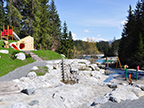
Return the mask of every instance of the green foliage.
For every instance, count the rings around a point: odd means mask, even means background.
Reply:
[[[94,41],[95,40],[91,40],[89,38],[87,42],[80,40],[78,40],[74,41],[74,46],[75,46],[73,50],[74,51],[74,55],[75,57],[79,57],[80,55],[87,54],[95,54],[100,52],[98,50],[96,44]]]
[[[3,28],[3,27],[5,19],[4,9],[3,2],[4,4],[3,0],[1,0],[0,3],[0,32]]]
[[[7,49],[2,47],[4,44],[3,40],[0,40],[0,50],[3,50],[1,49],[5,50],[9,50],[9,54],[6,54],[0,53],[1,58],[0,59],[0,76],[2,76],[6,74],[8,74],[8,72],[12,71],[17,68],[30,63],[34,62],[35,61],[31,58],[27,58],[26,60],[22,60],[14,59],[14,60],[11,58],[9,57],[12,55],[14,55],[14,53],[17,53],[21,51],[16,51],[11,48]],[[14,41],[9,41],[9,43],[12,42]]]
[[[48,50],[37,50],[39,51],[34,51],[32,52],[36,54],[44,60],[51,60],[62,59],[62,56],[59,54],[55,52]]]
[[[44,66],[45,67],[39,66],[38,65],[38,70],[35,70],[35,71],[37,75],[38,76],[42,76],[46,74],[47,72],[48,74],[48,67]]]
[[[60,41],[61,45],[59,49],[59,52],[63,54],[68,58],[72,58],[72,51],[74,47],[74,45],[71,32],[70,30],[68,35],[68,31],[66,22],[64,22],[63,33],[61,37],[60,36]]]
[[[14,60],[16,59],[15,53],[16,55],[18,52],[19,51],[14,51],[14,53],[13,51],[11,55],[10,53],[10,58]]]
[[[50,19],[49,17],[50,25],[50,34],[52,35],[50,35],[52,39],[50,49],[53,51],[58,51],[59,47],[60,47],[60,43],[61,31],[61,22],[58,14],[56,8],[54,1],[55,0],[52,0],[50,4],[50,8],[49,13],[50,11]]]
[[[63,38],[61,30],[61,22],[59,17],[58,12],[55,5],[54,0],[50,0],[52,1],[49,4],[49,0],[5,0],[6,5],[6,7],[4,7],[3,2],[4,0],[1,0],[0,3],[0,29],[2,29],[2,25],[9,25],[14,27],[14,30],[19,37],[20,35],[20,38],[23,38],[29,35],[33,37],[34,37],[34,46],[39,50],[50,50],[63,53],[70,58],[72,58],[73,48],[74,46],[72,41],[72,36],[71,32],[66,34],[65,35],[65,36],[69,36],[66,40],[65,42],[64,42],[60,41],[64,39],[61,38]],[[65,43],[66,42],[66,46],[67,45],[65,48]],[[68,31],[69,30],[65,31],[68,32]],[[64,46],[64,50],[63,48]]]
[[[123,64],[127,64],[131,67],[134,68],[138,65],[139,65],[141,69],[144,63],[144,43],[143,45],[144,37],[144,18],[143,20],[144,12],[144,2],[140,1],[138,1],[135,9],[133,11],[130,5],[129,7],[127,21],[127,22],[124,27],[122,35],[122,38],[119,45],[119,57],[122,63]]]

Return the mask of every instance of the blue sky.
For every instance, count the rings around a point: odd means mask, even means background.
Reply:
[[[121,37],[122,30],[122,26],[125,21],[128,14],[129,5],[132,5],[133,10],[134,9],[138,0],[54,0],[55,2],[56,8],[57,10],[63,25],[64,21],[66,21],[68,28],[72,33],[74,39],[86,40],[86,38],[91,38],[96,41],[103,40],[107,40],[105,41],[111,40],[115,37],[116,39],[120,39]]]

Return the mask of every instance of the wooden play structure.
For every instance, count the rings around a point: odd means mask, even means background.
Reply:
[[[13,25],[11,29],[10,30],[9,25],[7,25],[7,29],[5,29],[5,25],[3,25],[3,31],[1,31],[1,39],[9,40],[9,38],[10,36],[12,41],[13,39]]]
[[[121,63],[119,57],[117,57],[116,68],[117,68],[119,62],[120,69],[122,69]]]
[[[120,69],[122,69],[121,63],[119,57],[117,57],[116,64],[116,69],[119,63]],[[108,66],[106,67],[109,67],[109,63],[108,58],[107,56],[104,64]]]
[[[16,42],[14,42],[10,43],[10,45],[13,49],[18,50],[26,51],[30,51],[34,50],[34,38],[30,36],[28,36]]]

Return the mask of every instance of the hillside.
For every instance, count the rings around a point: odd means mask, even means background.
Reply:
[[[0,59],[0,76],[2,76],[9,73],[11,71],[12,71],[17,68],[33,62],[35,61],[28,55],[25,56],[27,57],[26,60],[21,61],[23,60],[14,59],[14,54],[21,52],[21,51],[14,50],[11,48],[7,49],[2,47],[4,46],[3,40],[0,40],[0,50],[8,50],[9,52],[9,54],[6,54],[0,53],[1,58]],[[59,54],[58,53],[47,50],[48,51],[43,50],[41,51],[32,51],[44,60],[47,60],[60,59],[63,57]],[[9,43],[14,42],[10,40]]]

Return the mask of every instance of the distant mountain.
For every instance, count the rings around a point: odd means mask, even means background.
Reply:
[[[102,40],[98,41],[101,42],[103,42],[101,41],[107,42],[111,44],[113,41],[113,40],[106,41]]]
[[[107,41],[111,44],[113,41],[114,40],[111,40]]]

